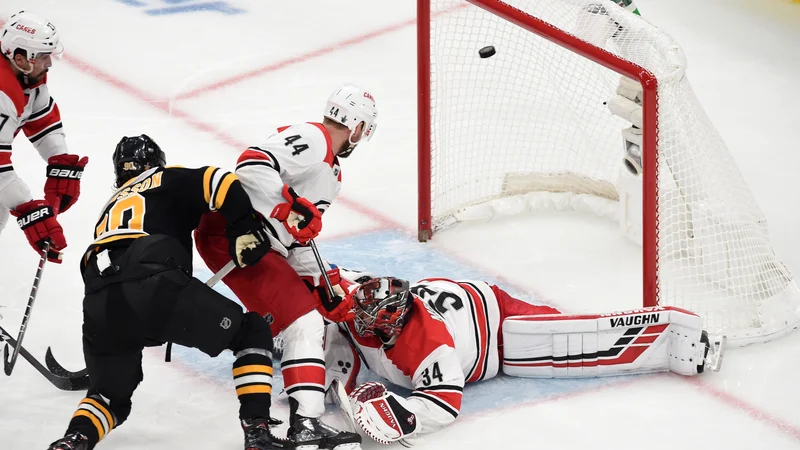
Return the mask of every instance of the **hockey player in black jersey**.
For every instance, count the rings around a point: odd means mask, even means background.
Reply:
[[[272,335],[267,321],[256,313],[244,313],[240,306],[192,277],[192,233],[204,212],[217,211],[226,219],[231,257],[238,267],[255,264],[271,248],[263,224],[252,208],[250,200],[234,174],[212,167],[193,169],[165,166],[164,152],[147,135],[123,137],[113,153],[117,189],[103,208],[95,230],[95,238],[82,259],[81,268],[85,285],[83,336],[84,354],[92,386],[73,415],[64,437],[50,445],[49,450],[91,450],[112,430],[124,423],[131,411],[131,397],[142,378],[142,348],[171,342],[200,350],[215,358],[226,348],[234,351],[233,375],[240,404],[239,416],[245,435],[245,450],[266,450],[292,448],[287,441],[274,437],[269,430],[272,370],[271,363]]]

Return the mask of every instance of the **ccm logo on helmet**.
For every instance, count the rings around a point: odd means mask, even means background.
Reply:
[[[19,30],[26,32],[30,34],[35,34],[36,30],[36,29],[25,26],[21,24],[17,24],[16,29]]]
[[[66,169],[52,168],[48,174],[49,177],[58,178],[81,179],[83,171],[81,170],[74,170]]]
[[[370,99],[371,101],[375,102],[374,98],[372,96],[369,92],[364,92],[363,96],[366,98]]]

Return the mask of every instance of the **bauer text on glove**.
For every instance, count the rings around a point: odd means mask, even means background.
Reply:
[[[81,158],[77,155],[65,154],[52,156],[48,159],[47,174],[47,178],[44,189],[45,196],[45,200],[51,205],[60,213],[67,211],[78,199],[80,194],[80,183],[83,173],[84,168],[88,162],[88,157]]]
[[[45,200],[33,200],[19,205],[11,212],[17,219],[17,223],[25,234],[30,244],[37,252],[41,252],[46,241],[50,241],[50,246],[47,257],[50,262],[61,263],[61,252],[67,245],[61,225],[57,221],[52,208]]]

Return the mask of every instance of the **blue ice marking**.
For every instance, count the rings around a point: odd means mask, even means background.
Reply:
[[[414,281],[428,277],[439,277],[480,280],[497,284],[518,298],[532,300],[529,294],[515,290],[492,277],[454,259],[430,245],[418,242],[408,235],[395,231],[382,230],[328,242],[320,242],[318,246],[323,257],[340,267],[371,272],[378,276],[394,276]],[[630,379],[632,376],[623,376],[581,379],[534,379],[510,377],[500,374],[495,378],[477,383],[469,384],[465,387],[461,411],[462,415],[476,414],[559,397],[569,394],[611,385]],[[197,350],[176,347],[174,354],[200,372],[226,385],[233,385],[230,373],[233,357],[228,351],[215,360],[207,357]],[[379,381],[389,385],[387,381],[364,369],[358,378],[359,382]],[[280,392],[283,388],[283,381],[276,364],[273,392]],[[212,275],[207,269],[197,268],[194,275],[203,281]],[[215,289],[222,294],[235,299],[235,295],[221,282]],[[390,390],[406,396],[409,390],[391,385]]]
[[[161,8],[151,9],[145,11],[148,15],[152,15],[156,16],[161,15],[178,14],[191,12],[210,11],[214,11],[229,15],[233,15],[247,12],[243,9],[237,8],[224,1],[216,1],[214,2],[194,3],[177,6],[173,6]],[[173,0],[169,3],[184,3],[186,0]],[[125,2],[130,0],[121,0]]]

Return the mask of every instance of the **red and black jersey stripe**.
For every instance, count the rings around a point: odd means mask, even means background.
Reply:
[[[466,378],[466,382],[474,382],[482,380],[485,376],[489,361],[489,344],[491,337],[491,331],[488,318],[488,306],[486,297],[473,283],[459,283],[473,301],[469,302],[475,333],[476,347],[478,351],[474,364]]]
[[[0,144],[0,173],[13,170],[11,158],[12,146],[11,144]]]
[[[463,394],[463,388],[456,385],[437,385],[414,391],[409,396],[415,397],[429,401],[450,414],[455,418],[459,415]]]
[[[259,165],[268,167],[280,173],[281,169],[279,162],[272,153],[267,150],[254,146],[250,147],[241,154],[237,162],[236,171],[244,167],[254,165]]]

